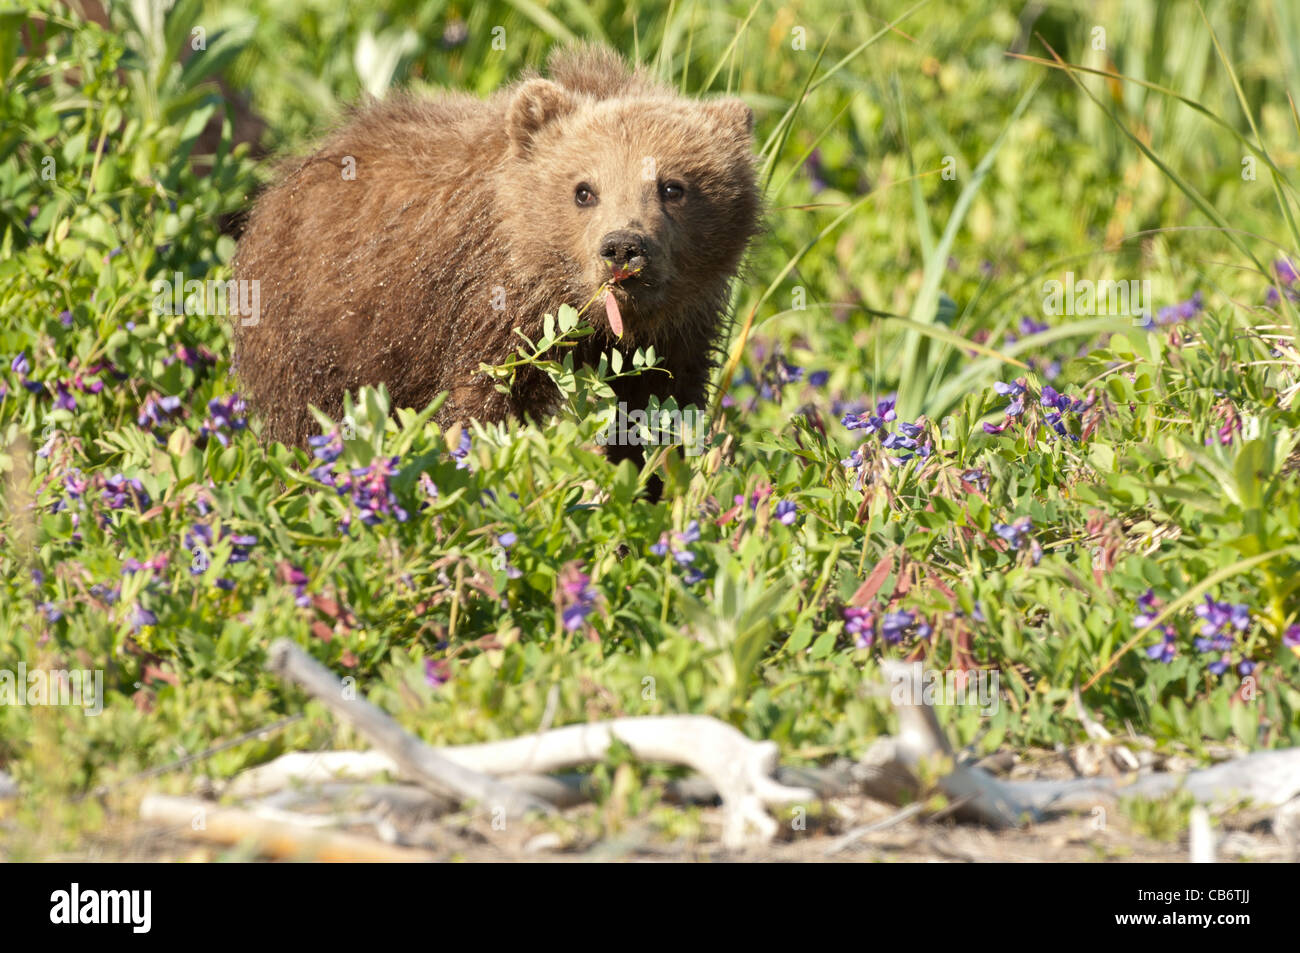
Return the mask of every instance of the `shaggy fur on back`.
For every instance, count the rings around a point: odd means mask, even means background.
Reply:
[[[620,400],[641,408],[650,394],[702,405],[723,323],[729,287],[760,218],[749,109],[737,100],[694,101],[678,96],[603,48],[578,47],[551,56],[547,80],[530,73],[485,101],[453,92],[433,99],[404,95],[357,110],[309,156],[286,163],[254,207],[234,260],[235,278],[260,283],[261,312],[256,323],[233,322],[239,386],[263,420],[262,439],[300,445],[319,428],[307,409],[309,402],[338,419],[344,392],[384,382],[396,407],[423,407],[442,390],[450,391],[439,421],[499,420],[508,415],[539,417],[554,410],[557,393],[543,374],[525,371],[507,397],[478,368],[507,361],[521,343],[513,327],[536,340],[545,314],[596,302],[585,314],[599,332],[582,342],[577,359],[593,363],[603,350],[653,345],[671,374],[652,373],[615,384]],[[621,340],[614,335],[597,292],[614,274],[608,254],[613,246],[640,253],[641,271],[612,285],[625,328]],[[611,448],[611,457],[636,456],[635,449]]]

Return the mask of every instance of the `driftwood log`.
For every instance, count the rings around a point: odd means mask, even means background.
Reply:
[[[254,844],[259,852],[272,858],[345,862],[401,862],[434,860],[435,856],[425,851],[394,845],[369,837],[325,829],[302,816],[265,816],[251,810],[218,806],[207,800],[154,794],[144,797],[140,809],[140,819],[168,828],[183,830],[187,835],[203,840],[226,845]]]
[[[406,777],[440,794],[452,795],[500,808],[509,816],[520,816],[528,811],[553,812],[553,805],[485,774],[463,767],[403,730],[390,716],[369,702],[353,697],[353,693],[327,669],[288,640],[279,639],[271,647],[267,668],[298,685],[355,728],[377,748],[388,755]]]
[[[786,786],[773,778],[780,750],[774,742],[754,742],[730,725],[706,716],[631,717],[606,722],[565,727],[506,741],[444,749],[431,749],[403,731],[394,721],[370,703],[344,697],[344,686],[330,672],[291,642],[281,639],[272,646],[269,668],[303,687],[363,733],[387,759],[374,753],[360,763],[308,761],[315,778],[338,778],[340,766],[355,777],[367,769],[373,774],[393,773],[416,780],[438,793],[458,794],[467,800],[534,806],[552,811],[553,804],[523,790],[538,785],[535,777],[518,786],[498,779],[501,775],[538,775],[603,761],[615,739],[641,760],[685,765],[698,771],[722,800],[724,820],[723,842],[731,847],[746,843],[755,831],[760,840],[771,840],[778,826],[765,808],[814,800],[817,795],[812,789]],[[267,786],[256,778],[245,787]]]
[[[708,716],[633,717],[548,730],[506,741],[435,749],[422,745],[371,704],[345,697],[342,683],[293,644],[281,640],[272,647],[270,666],[318,698],[372,741],[378,750],[362,752],[291,753],[238,775],[225,793],[241,797],[264,797],[294,785],[322,786],[342,782],[370,782],[386,775],[419,783],[451,806],[457,803],[568,806],[589,797],[582,775],[552,773],[602,761],[615,739],[628,747],[637,759],[689,766],[699,774],[675,785],[669,796],[682,800],[720,799],[723,807],[723,843],[733,847],[772,840],[778,825],[767,809],[855,792],[893,803],[913,802],[926,793],[924,777],[949,799],[953,814],[996,827],[1016,826],[1055,813],[1085,810],[1131,796],[1159,798],[1184,790],[1203,804],[1216,807],[1245,802],[1278,808],[1279,836],[1294,826],[1300,788],[1300,749],[1258,752],[1187,774],[1143,774],[1120,779],[1077,779],[1062,781],[1004,781],[957,759],[922,691],[922,665],[885,661],[882,668],[891,685],[907,689],[889,692],[900,721],[897,735],[877,740],[858,763],[841,763],[829,768],[781,768],[775,743],[748,739],[733,727]],[[883,824],[896,823],[920,812],[914,804]],[[872,828],[859,828],[837,842],[836,851]]]

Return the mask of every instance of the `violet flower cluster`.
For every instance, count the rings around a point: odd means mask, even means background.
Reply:
[[[1042,410],[1042,421],[1048,425],[1051,432],[1075,442],[1080,439],[1067,427],[1067,415],[1078,415],[1088,409],[1090,405],[1079,399],[1072,399],[1062,394],[1049,384],[1043,386],[1038,402]],[[1004,410],[1004,419],[1000,424],[982,423],[983,430],[989,435],[998,435],[1020,422],[1026,413],[1029,394],[1025,378],[1020,378],[1009,383],[999,381],[994,384],[994,390],[998,395],[1009,398],[1010,402]]]
[[[933,451],[932,444],[927,438],[922,444],[921,439],[924,435],[924,427],[920,421],[913,423],[897,420],[896,395],[891,395],[878,401],[873,412],[868,410],[860,413],[848,412],[843,415],[840,422],[849,430],[862,430],[866,436],[876,436],[882,449],[896,452],[884,457],[893,465],[901,467],[916,456],[927,460]],[[848,470],[859,471],[854,485],[856,489],[861,489],[863,478],[862,469],[866,461],[866,451],[869,445],[864,443],[855,449],[848,457],[840,461]]]
[[[573,632],[577,631],[585,626],[590,615],[596,610],[599,594],[591,584],[591,577],[582,571],[578,562],[566,564],[562,569],[559,578],[559,588],[558,592],[562,625],[566,631]]]
[[[677,565],[684,568],[683,582],[689,586],[707,578],[694,564],[698,554],[688,547],[700,540],[701,536],[698,520],[692,520],[682,533],[672,533],[672,542],[667,532],[663,533],[658,542],[649,546],[649,552],[653,555],[662,557],[670,555]]]
[[[352,468],[342,473],[336,472],[335,465],[342,453],[343,444],[341,435],[337,428],[330,433],[307,438],[314,456],[321,462],[310,471],[311,476],[320,482],[335,489],[339,496],[349,496],[362,522],[373,527],[389,515],[398,522],[406,522],[410,515],[400,504],[391,484],[399,469],[399,457],[378,456],[367,466]],[[350,518],[344,520],[345,528],[350,522]]]
[[[1223,675],[1234,662],[1238,673],[1244,677],[1250,675],[1256,667],[1255,661],[1248,657],[1240,644],[1240,636],[1250,628],[1252,617],[1249,605],[1214,600],[1208,595],[1194,610],[1200,622],[1193,644],[1197,652],[1210,658],[1205,669],[1214,676]],[[1165,623],[1155,629],[1161,640],[1145,649],[1147,657],[1166,665],[1178,655],[1178,631],[1173,625]],[[1137,601],[1138,611],[1132,620],[1134,627],[1140,629],[1148,627],[1157,619],[1160,601],[1149,588]],[[1300,626],[1293,626],[1283,638],[1283,644],[1288,646],[1288,636],[1300,647]]]
[[[856,648],[869,648],[876,642],[877,636],[887,644],[899,644],[909,637],[920,639],[928,638],[933,632],[932,626],[915,611],[903,609],[886,612],[877,620],[875,611],[869,607],[847,606],[842,611],[846,632],[854,636]]]

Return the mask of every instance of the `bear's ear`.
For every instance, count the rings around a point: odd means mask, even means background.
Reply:
[[[753,113],[749,106],[739,99],[721,99],[705,103],[702,108],[723,129],[741,138],[749,138],[753,128]]]
[[[526,155],[535,136],[545,126],[574,109],[574,101],[568,92],[559,85],[544,79],[534,78],[526,81],[517,90],[510,104],[508,112],[508,133],[515,154]]]

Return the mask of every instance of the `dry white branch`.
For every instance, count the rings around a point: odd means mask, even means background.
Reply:
[[[385,751],[291,753],[242,774],[227,790],[233,795],[256,796],[294,784],[320,785],[341,781],[369,781],[385,774],[417,779],[412,767],[437,762],[440,772],[461,772],[479,786],[504,782],[514,795],[563,806],[588,798],[583,777],[549,773],[604,761],[614,740],[624,745],[640,760],[685,765],[699,772],[676,787],[679,798],[702,799],[716,793],[724,809],[723,842],[731,847],[773,838],[778,826],[766,809],[852,790],[893,803],[918,798],[929,781],[952,801],[954,813],[997,827],[1017,825],[1042,814],[1083,810],[1127,796],[1161,797],[1184,790],[1211,807],[1249,800],[1258,806],[1285,804],[1300,795],[1300,749],[1260,752],[1187,774],[1146,774],[1126,783],[1103,778],[1060,781],[1002,781],[977,767],[960,764],[924,695],[922,666],[886,661],[883,665],[900,723],[896,737],[878,739],[858,764],[827,769],[779,769],[775,743],[753,741],[728,724],[706,716],[635,717],[555,729],[504,741],[439,749],[423,747],[379,712],[388,724],[375,728],[374,707],[362,702],[340,702],[341,686],[327,671],[296,649],[272,648],[276,663],[374,741]],[[417,759],[409,755],[412,742],[425,752]],[[450,785],[424,785],[445,796]]]
[[[271,647],[270,669],[296,682],[367,736],[386,756],[328,753],[301,755],[293,765],[279,764],[236,785],[244,792],[273,790],[282,779],[302,780],[304,771],[317,781],[356,778],[388,772],[422,781],[437,792],[499,802],[508,795],[530,804],[552,805],[514,785],[498,782],[497,777],[525,774],[538,775],[603,761],[613,740],[625,744],[639,760],[683,765],[693,768],[708,780],[722,800],[724,817],[723,842],[738,847],[756,838],[765,842],[774,836],[778,826],[765,808],[815,799],[816,793],[808,788],[787,786],[773,779],[779,752],[775,742],[754,742],[733,727],[708,716],[631,717],[595,724],[569,726],[505,741],[443,749],[429,748],[403,731],[391,718],[366,701],[345,697],[342,684],[326,669],[288,641],[280,640]],[[558,800],[574,787],[556,779],[536,779],[540,783],[550,783]]]
[[[360,751],[290,752],[264,764],[243,771],[225,786],[223,794],[241,799],[258,798],[295,786],[317,788],[335,783],[372,784],[384,777],[407,778],[397,763],[383,751]],[[564,808],[590,800],[585,778],[575,775],[512,774],[501,775],[500,780],[519,792],[542,799],[554,806]],[[450,761],[470,770],[475,770],[473,763],[459,757],[459,748],[435,749]],[[455,806],[455,800],[442,794],[441,803],[449,810]]]
[[[400,770],[393,759],[381,751],[354,751],[290,752],[262,765],[243,771],[226,786],[224,793],[239,798],[257,798],[295,785],[316,786],[336,782],[372,782],[385,775],[401,776]]]
[[[890,687],[890,696],[899,717],[899,729],[892,750],[895,762],[917,779],[938,767],[947,770],[936,779],[937,786],[949,799],[965,801],[958,815],[972,817],[996,827],[1012,826],[1020,822],[1026,808],[1015,795],[1012,786],[999,781],[980,769],[959,764],[937,720],[932,707],[924,701],[923,669],[920,663],[910,664],[886,660],[882,665]]]
[[[391,717],[374,705],[353,695],[331,672],[287,639],[278,639],[271,645],[267,667],[275,673],[294,682],[352,725],[377,748],[389,755],[405,776],[437,793],[452,795],[503,810],[508,816],[520,816],[528,811],[550,813],[554,808],[548,802],[517,790],[491,777],[456,764],[402,729]]]
[[[1300,748],[1258,752],[1192,772],[1142,775],[1130,781],[1102,778],[1055,781],[1001,781],[974,767],[957,765],[951,773],[938,780],[938,787],[950,796],[976,795],[970,805],[986,820],[1010,819],[1047,813],[1084,810],[1125,797],[1160,798],[1186,791],[1198,802],[1216,809],[1245,802],[1260,806],[1282,805],[1300,794]],[[912,767],[930,758],[945,756],[951,752],[930,707],[911,702],[920,698],[921,666],[894,662],[883,663],[892,683],[912,686],[913,694],[900,704],[896,697],[902,731],[894,743],[898,762]]]
[[[1300,747],[1256,752],[1206,768],[1185,773],[1166,773],[1142,775],[1131,781],[1102,778],[1055,781],[1020,781],[1012,783],[1023,803],[1037,812],[1079,811],[1113,802],[1122,797],[1162,798],[1185,791],[1197,802],[1218,809],[1248,802],[1258,807],[1279,806],[1300,794]]]
[[[774,779],[780,749],[771,741],[754,742],[730,725],[708,716],[621,717],[607,722],[570,726],[507,741],[445,749],[443,753],[458,763],[488,774],[554,771],[603,761],[614,739],[625,745],[638,760],[685,765],[705,776],[721,799],[724,813],[723,844],[737,847],[754,839],[771,840],[778,827],[765,808],[813,800],[817,794],[809,788],[787,786]]]

